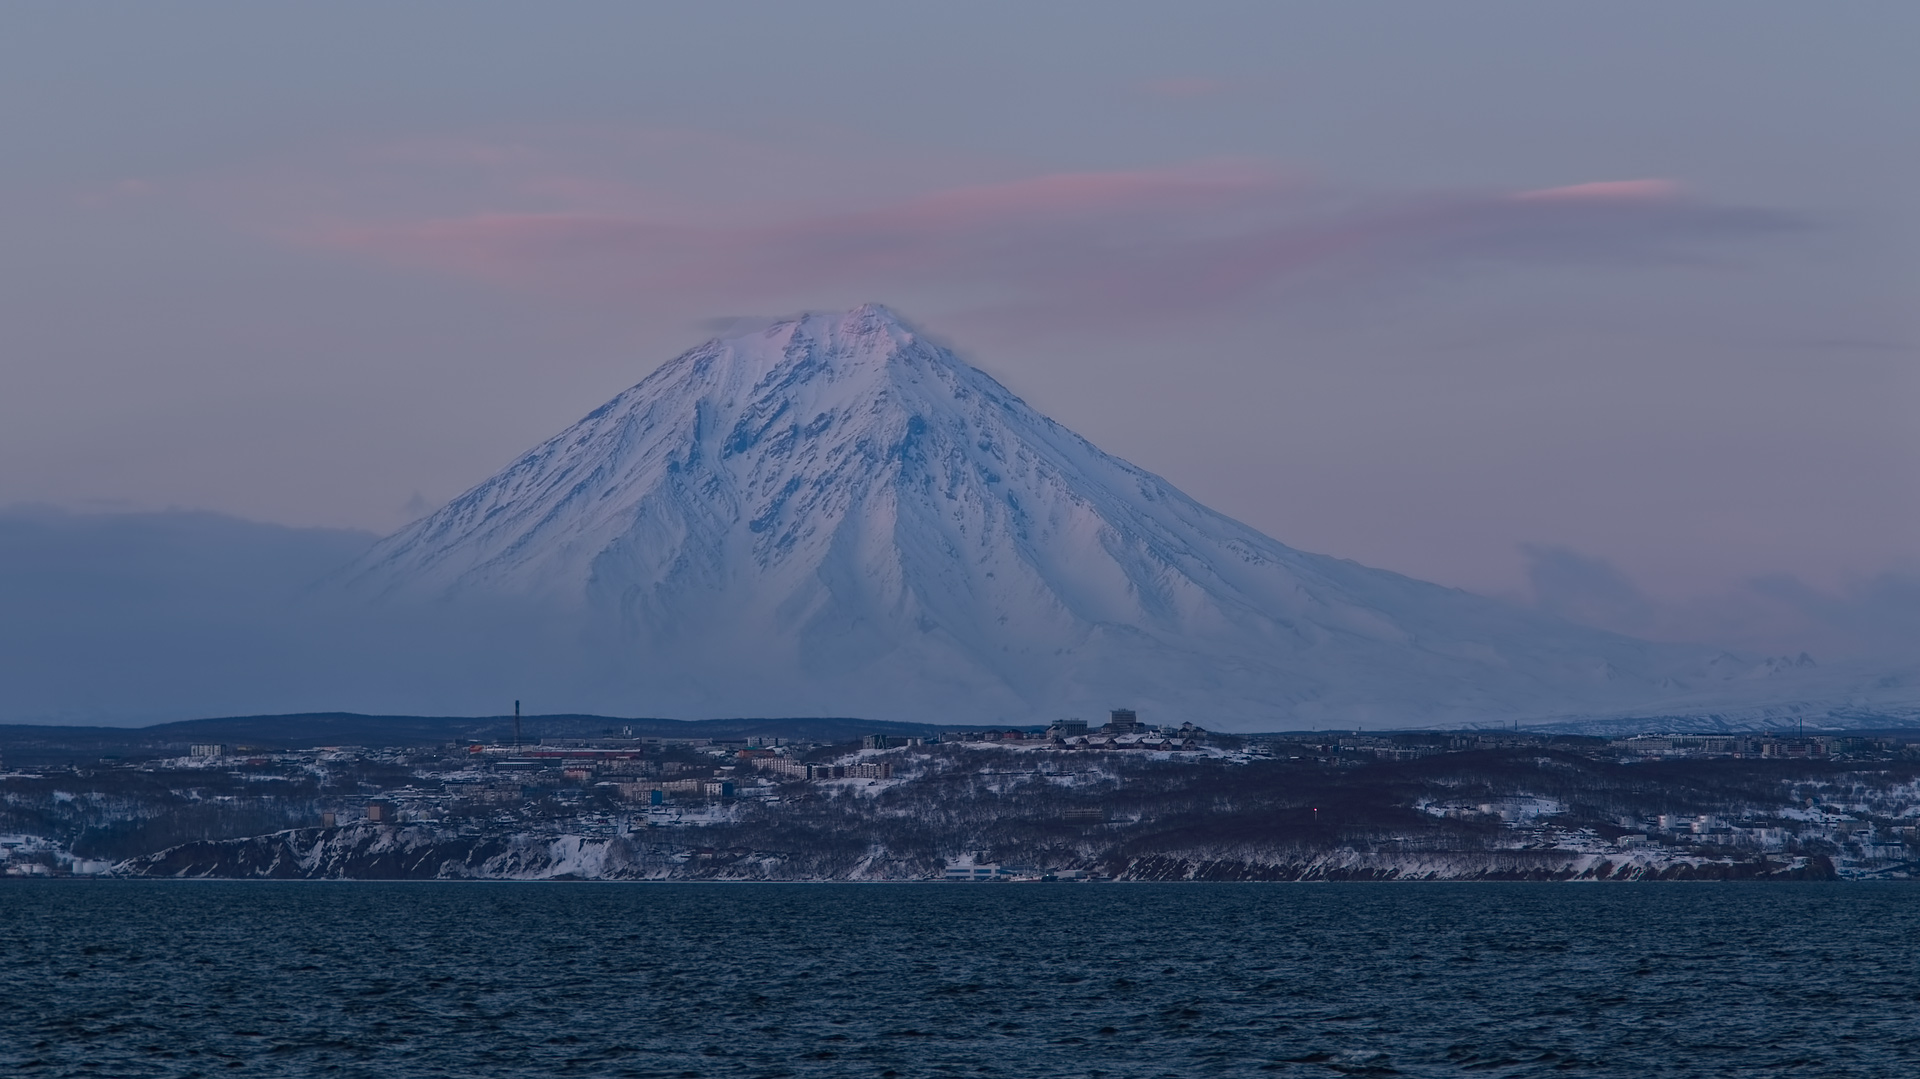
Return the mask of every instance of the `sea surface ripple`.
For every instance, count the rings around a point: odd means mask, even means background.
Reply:
[[[94,881],[1,881],[0,1071],[27,1076],[755,1076],[1735,1076],[1920,1076],[1920,886],[1899,884],[1703,885],[1354,884],[1350,885],[711,885]]]

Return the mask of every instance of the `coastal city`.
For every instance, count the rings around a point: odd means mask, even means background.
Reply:
[[[1065,880],[1282,879],[1903,878],[1920,847],[1920,731],[1639,734],[1616,738],[1523,731],[1323,732],[1248,736],[1214,733],[1189,722],[1155,725],[1119,708],[1104,723],[864,734],[856,741],[761,734],[673,737],[616,725],[572,737],[519,731],[498,738],[389,746],[285,746],[200,742],[90,759],[8,761],[0,775],[0,871],[9,876],[271,876],[679,879]]]

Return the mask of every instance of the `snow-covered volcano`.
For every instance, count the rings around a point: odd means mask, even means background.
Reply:
[[[629,689],[631,711],[653,714],[834,714],[945,722],[1034,721],[1132,704],[1149,717],[1239,728],[1474,721],[1616,711],[1680,694],[1700,655],[1570,625],[1486,598],[1288,547],[1187,497],[1161,478],[1100,451],[877,305],[839,314],[806,316],[689,351],[437,512],[383,541],[349,573],[349,588],[390,601],[515,599],[571,612]]]

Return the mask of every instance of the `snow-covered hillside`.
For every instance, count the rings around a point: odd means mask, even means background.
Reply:
[[[1195,502],[1155,475],[1104,453],[876,305],[840,314],[807,316],[693,349],[425,519],[384,540],[347,575],[346,588],[386,603],[511,600],[565,609],[631,692],[632,712],[683,715],[820,714],[944,722],[1034,721],[1131,704],[1153,721],[1189,719],[1214,728],[1416,724],[1613,713],[1720,693],[1752,673],[1713,666],[1711,654],[1592,631],[1479,596],[1291,548]]]

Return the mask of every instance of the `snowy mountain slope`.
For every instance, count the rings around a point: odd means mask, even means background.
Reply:
[[[1192,719],[1214,727],[1427,723],[1609,713],[1709,691],[1728,677],[1708,666],[1710,654],[1587,630],[1472,594],[1293,549],[1191,500],[1159,477],[1110,456],[1032,409],[993,379],[923,339],[886,309],[869,305],[841,315],[809,315],[691,350],[427,518],[380,542],[348,575],[346,588],[391,603],[514,599],[567,610],[642,711],[717,714],[841,714],[941,722],[1033,721],[1131,703],[1154,719]]]

